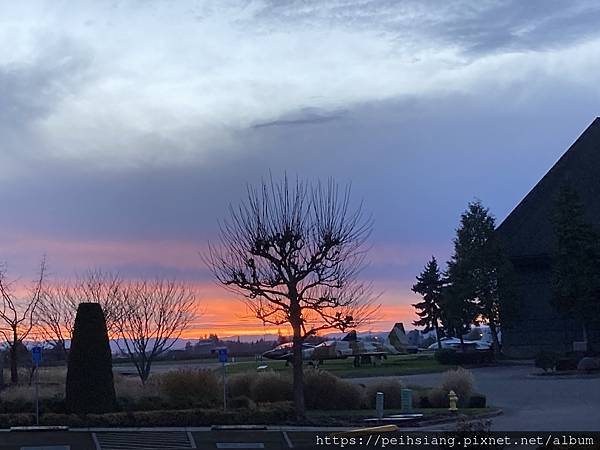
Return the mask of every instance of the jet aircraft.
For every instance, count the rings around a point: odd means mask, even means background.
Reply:
[[[362,364],[378,364],[389,355],[414,353],[418,351],[417,347],[410,344],[402,323],[396,323],[385,339],[376,336],[358,337],[356,331],[352,331],[340,340],[329,340],[315,346],[304,344],[302,352],[303,360],[313,364],[319,364],[326,360],[354,358],[354,366],[358,367]],[[292,359],[292,347],[289,342],[264,353],[263,357],[270,359],[284,360],[289,363]]]

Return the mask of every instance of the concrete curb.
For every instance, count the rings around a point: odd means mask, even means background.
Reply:
[[[486,419],[495,417],[499,416],[503,414],[503,410],[498,408],[497,410],[484,413],[476,415],[471,415],[457,414],[457,416],[437,419],[431,419],[433,420],[419,422],[418,424],[412,424],[416,428],[420,428],[433,425],[444,424],[448,423],[457,422],[459,418],[465,418],[470,421]]]

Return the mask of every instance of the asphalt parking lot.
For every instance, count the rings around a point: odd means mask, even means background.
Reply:
[[[505,414],[492,419],[494,429],[500,431],[555,431],[559,430],[578,431],[600,431],[600,377],[574,378],[536,377],[531,374],[540,370],[530,365],[519,365],[517,366],[504,366],[473,369],[477,390],[487,396],[488,404],[502,408]],[[429,386],[435,386],[441,381],[442,373],[404,376],[400,378],[407,384]],[[375,379],[369,378],[353,379],[353,381],[368,384]]]

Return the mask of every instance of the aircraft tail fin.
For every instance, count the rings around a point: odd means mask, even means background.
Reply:
[[[342,338],[342,341],[356,341],[358,340],[356,330],[351,330],[346,336]]]
[[[404,328],[403,323],[398,322],[394,326],[388,336],[389,341],[391,345],[399,351],[406,351],[410,344]]]

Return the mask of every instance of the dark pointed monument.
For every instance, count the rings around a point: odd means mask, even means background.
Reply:
[[[596,118],[593,122],[549,171],[516,207],[497,229],[501,239],[515,269],[513,294],[517,301],[513,311],[503,320],[502,335],[503,353],[516,357],[530,357],[542,349],[563,352],[572,351],[583,338],[581,325],[574,318],[560,315],[552,305],[552,258],[556,244],[552,220],[556,207],[557,196],[562,186],[567,184],[576,190],[585,207],[588,222],[600,229],[600,118]],[[588,344],[591,349],[600,350],[600,324],[597,320],[588,334]]]

